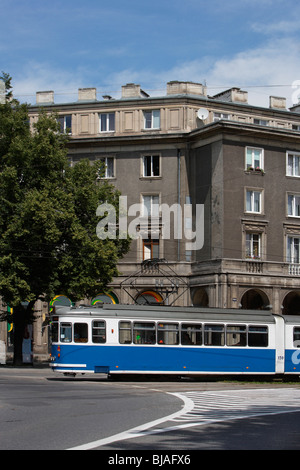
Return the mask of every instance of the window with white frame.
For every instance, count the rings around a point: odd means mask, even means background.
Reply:
[[[300,237],[288,236],[287,239],[287,262],[299,264],[300,262]]]
[[[144,128],[147,129],[159,129],[160,127],[160,110],[150,110],[148,111],[144,111]]]
[[[160,159],[159,155],[145,155],[147,156],[143,156],[143,176],[146,177],[155,177],[160,176]]]
[[[257,213],[262,213],[262,191],[258,190],[247,189],[246,192],[246,212]]]
[[[99,114],[100,132],[110,132],[115,131],[115,113],[101,113]]]
[[[288,216],[296,217],[300,217],[300,195],[294,195],[288,194]]]
[[[115,161],[114,157],[104,157],[100,158],[100,161],[104,163],[105,168],[104,171],[105,171],[103,176],[101,177],[104,178],[114,178],[115,176]]]
[[[159,195],[144,195],[142,196],[143,206],[143,216],[146,217],[159,217]]]
[[[220,120],[228,120],[230,119],[230,115],[226,113],[216,112],[214,112],[214,122],[216,122]]]
[[[254,122],[254,124],[265,126],[269,125],[269,122],[270,121],[266,120],[255,118],[253,122]]]
[[[247,170],[251,169],[256,170],[262,170],[264,166],[263,155],[263,149],[259,148],[250,147],[246,147],[246,168]]]
[[[262,234],[260,233],[248,233],[250,232],[246,233],[246,258],[256,259],[260,259],[261,257],[261,240]]]
[[[286,165],[287,163],[286,171],[286,175],[288,176],[292,176],[299,177],[300,175],[300,155],[299,153],[287,152],[287,156]]]
[[[63,115],[65,116],[60,116],[58,117],[58,121],[60,125],[60,132],[62,133],[71,134],[72,132],[72,115]]]

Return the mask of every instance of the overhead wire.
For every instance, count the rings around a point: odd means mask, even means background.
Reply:
[[[240,88],[251,89],[256,89],[263,88],[261,89],[272,88],[292,88],[292,83],[288,84],[276,84],[246,85],[239,85]],[[120,93],[123,84],[115,84],[115,86],[119,86],[119,89],[109,89],[110,84],[107,87],[102,85],[98,88],[97,86],[91,87],[97,89],[97,95]],[[70,95],[77,95],[78,90],[70,89],[55,91],[55,95],[59,96]],[[37,92],[26,92],[21,90],[14,93],[15,96],[20,97],[35,97]],[[215,90],[224,89],[224,90],[232,88],[232,85],[206,85],[208,90]],[[165,93],[165,88],[153,88],[153,84],[148,87],[142,87],[148,92],[154,92]]]

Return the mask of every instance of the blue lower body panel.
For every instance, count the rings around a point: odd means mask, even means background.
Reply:
[[[240,374],[244,373],[253,374],[270,374],[275,373],[275,350],[271,349],[196,347],[141,346],[137,345],[114,346],[104,345],[61,345],[59,352],[56,346],[52,346],[53,370],[60,371],[107,373],[163,373],[186,374],[191,373]]]
[[[286,350],[285,353],[285,373],[290,374],[300,374],[300,349],[294,349],[292,350]]]

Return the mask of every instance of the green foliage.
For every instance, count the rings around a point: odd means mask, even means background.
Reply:
[[[129,249],[129,240],[101,240],[97,238],[96,231],[97,220],[96,213],[97,206],[106,200],[117,207],[119,194],[112,185],[98,178],[99,170],[103,171],[100,161],[93,164],[87,161],[81,161],[71,168],[67,156],[67,136],[60,134],[56,117],[42,112],[33,129],[29,128],[28,110],[27,106],[11,100],[0,106],[0,283],[0,294],[4,301],[15,307],[25,300],[32,303],[40,297],[48,301],[59,293],[76,300],[92,296],[102,291],[117,273],[116,265],[118,261]],[[6,75],[6,82],[10,83],[10,79]]]

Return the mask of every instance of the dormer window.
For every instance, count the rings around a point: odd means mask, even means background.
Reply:
[[[100,132],[111,132],[115,131],[115,113],[101,113],[100,115],[99,113],[100,128]]]
[[[144,128],[147,129],[159,129],[160,127],[160,110],[152,110],[150,111],[144,111]]]
[[[63,115],[65,116],[60,116],[58,117],[58,121],[60,125],[60,131],[61,133],[70,134],[72,133],[72,115]]]

